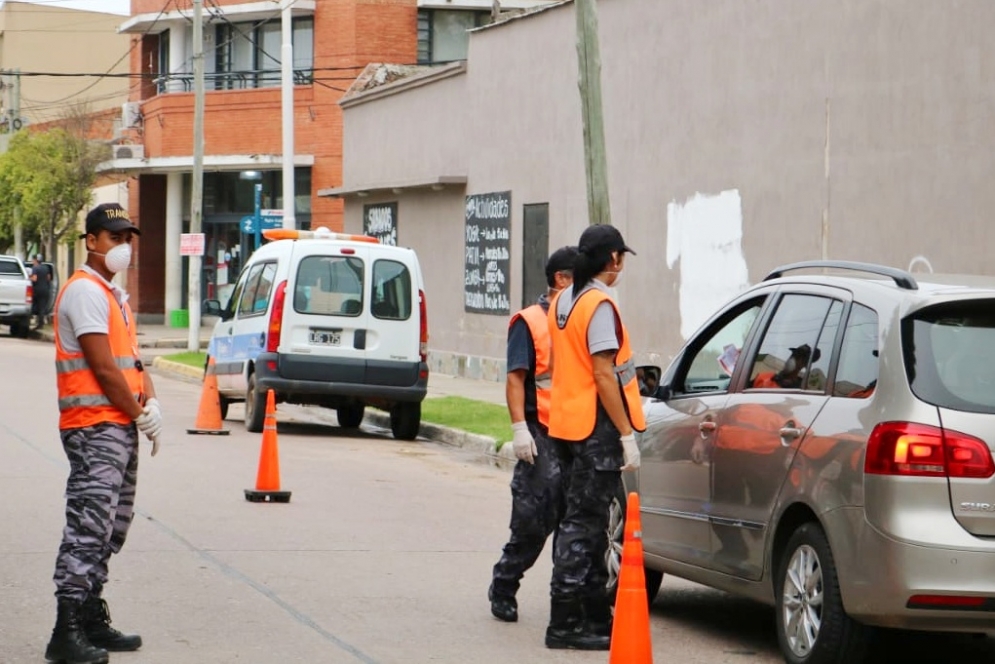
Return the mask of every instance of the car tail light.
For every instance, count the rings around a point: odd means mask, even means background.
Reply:
[[[26,287],[26,303],[33,303],[33,286],[29,284]]]
[[[425,294],[423,290],[419,290],[419,306],[420,328],[420,344],[419,348],[420,356],[422,362],[427,362],[428,336],[427,307]]]
[[[266,348],[267,352],[276,352],[280,344],[285,297],[287,282],[285,279],[277,287],[275,294],[267,331]]]
[[[995,474],[995,466],[988,445],[980,439],[958,432],[928,425],[904,422],[885,422],[876,426],[869,437],[864,471],[869,474],[915,476],[970,478],[987,478]]]
[[[932,595],[915,595],[910,597],[907,603],[907,608],[936,609],[974,609],[981,608],[990,603],[986,597],[972,596]]]

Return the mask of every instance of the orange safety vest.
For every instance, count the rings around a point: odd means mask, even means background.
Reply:
[[[535,374],[534,379],[538,420],[544,426],[548,427],[551,393],[550,357],[551,355],[550,334],[547,314],[538,303],[518,312],[510,319],[509,328],[519,319],[524,320],[530,332],[535,351]]]
[[[104,393],[82,352],[68,353],[60,342],[58,317],[56,313],[55,320],[56,367],[60,415],[59,430],[82,428],[104,423],[131,424],[133,419],[111,403]],[[142,399],[143,378],[135,363],[138,359],[136,334],[133,315],[127,303],[120,307],[109,287],[100,279],[80,269],[68,281],[59,294],[55,307],[57,312],[66,289],[76,279],[88,279],[101,286],[107,296],[109,308],[108,340],[114,360],[123,373],[131,392],[140,403]]]
[[[599,304],[607,300],[615,310],[620,347],[615,357],[615,371],[623,401],[632,428],[642,432],[646,427],[628,333],[622,322],[616,305],[609,295],[595,287],[581,294],[573,303],[571,310],[562,326],[557,322],[557,302],[563,291],[557,294],[550,306],[548,317],[548,325],[555,359],[552,374],[552,385],[549,436],[569,441],[583,441],[590,437],[596,426],[598,396],[587,336],[591,320]]]

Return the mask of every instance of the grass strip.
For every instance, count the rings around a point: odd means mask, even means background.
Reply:
[[[498,449],[503,443],[512,440],[512,431],[507,408],[501,405],[478,401],[456,396],[428,398],[422,402],[422,421],[438,424],[492,437],[498,442]]]
[[[198,368],[204,368],[206,360],[206,353],[193,351],[179,353],[162,356],[164,360],[167,360]]]

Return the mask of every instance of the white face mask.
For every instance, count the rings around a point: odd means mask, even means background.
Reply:
[[[130,243],[125,243],[113,247],[110,251],[105,254],[97,252],[89,252],[99,256],[104,256],[106,269],[112,273],[116,274],[128,268],[130,264],[132,256],[132,249]]]

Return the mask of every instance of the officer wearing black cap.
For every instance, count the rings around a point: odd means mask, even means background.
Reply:
[[[620,489],[621,471],[638,468],[641,457],[632,432],[645,430],[639,387],[627,331],[609,289],[619,284],[627,253],[636,254],[625,243],[619,230],[609,225],[590,225],[581,235],[572,286],[561,291],[550,305],[549,322],[553,360],[549,436],[560,457],[565,508],[554,538],[554,565],[551,583],[551,616],[545,639],[546,647],[603,650],[610,648],[611,606],[607,591],[607,530],[609,505]]]
[[[562,508],[559,463],[550,446],[547,433],[550,389],[550,347],[548,321],[549,297],[571,284],[577,247],[561,247],[550,255],[545,266],[548,291],[539,297],[537,303],[515,314],[510,320],[507,347],[506,399],[514,433],[513,449],[518,460],[511,483],[512,501],[511,536],[493,570],[492,582],[488,592],[492,614],[500,620],[515,622],[518,617],[516,594],[524,573],[534,565],[549,535],[556,528]]]
[[[50,661],[107,663],[107,651],[132,651],[142,646],[141,636],[123,634],[111,626],[110,614],[103,593],[111,555],[120,551],[132,522],[138,464],[138,432],[152,441],[152,454],[156,454],[162,429],[162,414],[149,373],[145,371],[138,356],[136,323],[125,291],[111,281],[114,275],[126,269],[131,261],[131,240],[139,231],[119,204],[111,203],[97,206],[86,217],[87,262],[68,280],[55,302],[56,367],[60,414],[59,425],[61,439],[70,467],[66,490],[66,523],[54,570],[58,616],[44,657]]]

